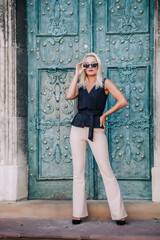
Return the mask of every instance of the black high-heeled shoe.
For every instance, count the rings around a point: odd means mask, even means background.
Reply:
[[[124,220],[117,220],[116,223],[117,225],[121,226],[126,224],[126,219]]]
[[[82,222],[82,218],[78,219],[72,219],[72,224],[80,224]]]

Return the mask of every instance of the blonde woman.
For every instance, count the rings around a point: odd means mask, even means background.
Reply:
[[[72,224],[80,224],[84,217],[88,217],[87,203],[85,193],[85,167],[86,145],[88,141],[100,171],[104,184],[110,210],[112,219],[115,220],[118,225],[122,225],[126,224],[126,220],[127,214],[125,210],[119,186],[111,168],[109,160],[108,147],[107,139],[105,133],[105,129],[106,117],[128,104],[124,96],[110,79],[102,79],[102,68],[100,58],[94,53],[88,53],[81,62],[76,65],[76,73],[68,89],[66,97],[71,100],[78,97],[78,111],[71,123],[70,140],[70,144],[72,153],[73,165],[73,213]],[[103,113],[109,92],[118,102],[110,109],[107,112]],[[78,80],[81,75],[80,83]]]

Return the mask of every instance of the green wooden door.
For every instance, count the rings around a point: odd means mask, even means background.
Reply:
[[[152,22],[153,6],[146,0],[131,1],[127,0],[104,1],[52,0],[29,0],[27,4],[28,42],[28,152],[29,174],[29,199],[72,199],[72,161],[69,141],[70,123],[77,110],[77,101],[66,100],[66,91],[74,75],[76,63],[80,61],[87,52],[93,51],[99,54],[102,61],[104,77],[109,77],[121,89],[128,101],[128,106],[114,114],[107,119],[107,127],[106,134],[108,138],[110,157],[113,169],[119,181],[123,196],[128,199],[151,199],[151,193],[150,169],[152,162],[152,69],[152,53],[153,35]],[[103,183],[100,174],[89,147],[87,145],[86,172],[86,191],[88,199],[106,199]],[[105,109],[111,107],[116,101],[110,96]]]
[[[106,134],[108,138],[110,157],[113,170],[119,182],[122,193],[124,199],[151,199],[151,165],[153,164],[152,119],[152,78],[153,58],[152,54],[153,48],[153,1],[145,0],[117,0],[97,1],[95,0],[94,25],[95,32],[94,51],[98,53],[103,63],[104,76],[110,78],[122,92],[125,96],[128,102],[127,106],[108,117]],[[102,199],[106,198],[102,179],[97,169],[97,198]],[[111,107],[116,103],[115,99],[109,95],[108,104],[106,110]]]
[[[29,173],[29,198],[32,199],[38,198],[43,199],[71,199],[72,195],[72,162],[70,145],[69,143],[70,123],[76,112],[77,101],[66,101],[66,91],[74,75],[75,66],[89,50],[88,47],[90,42],[89,27],[89,6],[84,6],[77,0],[72,1],[58,0],[50,0],[46,1],[42,0],[27,1],[28,37],[28,151]],[[90,167],[87,165],[86,174],[89,179],[90,173],[89,174]],[[86,181],[86,186],[89,198],[89,181]]]

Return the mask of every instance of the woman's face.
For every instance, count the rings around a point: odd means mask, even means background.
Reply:
[[[94,67],[91,66],[91,64],[88,68],[85,68],[84,72],[85,71],[87,75],[92,76],[97,74],[98,66]],[[89,56],[84,59],[84,64],[88,64],[97,63],[97,61],[95,57],[93,56]]]

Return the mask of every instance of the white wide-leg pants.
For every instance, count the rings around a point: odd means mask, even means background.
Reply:
[[[83,127],[85,128],[77,127],[72,125],[70,135],[70,144],[72,153],[73,165],[73,217],[84,217],[88,216],[88,212],[85,191],[85,167],[86,153],[86,149],[87,141],[89,144],[96,161],[100,171],[104,184],[108,202],[112,220],[118,220],[127,216],[127,214],[123,202],[118,182],[114,175],[110,164],[108,150],[108,144],[104,129],[100,128],[94,128],[93,142],[90,140],[88,138],[89,127]]]

